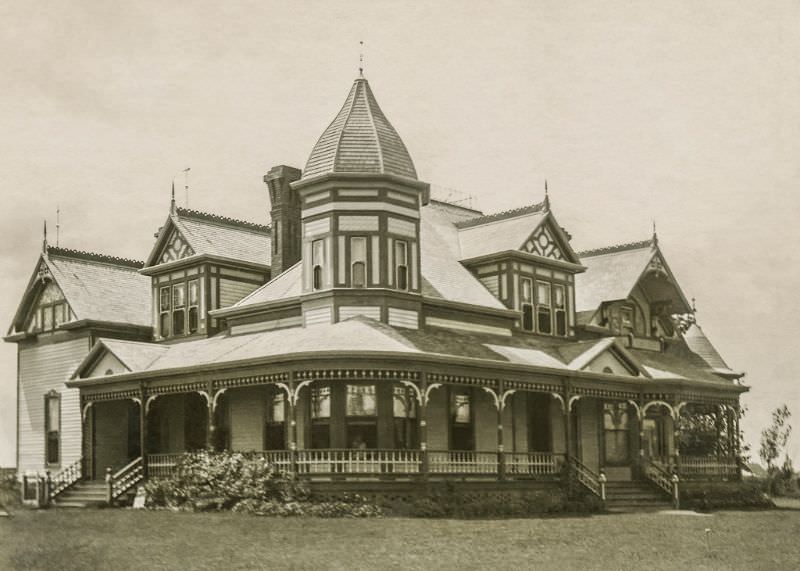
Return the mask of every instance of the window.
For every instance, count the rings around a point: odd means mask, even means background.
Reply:
[[[53,329],[53,319],[52,306],[48,306],[41,309],[42,313],[42,329],[45,331],[49,331]]]
[[[159,299],[160,325],[160,333],[162,337],[168,337],[170,334],[170,325],[171,315],[170,311],[171,307],[170,300],[170,286],[160,288]]]
[[[395,241],[395,270],[397,287],[401,290],[408,290],[408,283],[407,242],[403,241]]]
[[[183,283],[172,285],[172,311],[172,330],[174,335],[180,335],[184,333],[185,329],[185,317],[186,295],[186,285]]]
[[[65,303],[56,304],[53,308],[54,314],[54,326],[57,327],[64,323],[68,321],[68,307]]]
[[[188,282],[189,300],[188,319],[189,317],[189,333],[194,333],[198,331],[199,311],[199,280],[195,279]]]
[[[416,417],[417,417],[416,401],[415,396],[411,389],[405,386],[393,386],[393,407],[394,429],[394,448],[403,449],[416,448],[418,445]]]
[[[539,333],[548,334],[552,334],[552,319],[551,296],[551,285],[546,282],[536,281],[537,327]]]
[[[620,308],[620,317],[621,329],[623,333],[628,333],[633,332],[634,328],[634,313],[633,308],[624,306]]]
[[[522,315],[522,328],[527,331],[533,331],[534,327],[533,316],[532,281],[530,278],[521,278],[521,295],[520,295]]]
[[[280,450],[285,449],[285,394],[276,390],[269,397],[267,403],[267,421],[265,441],[265,450]]]
[[[474,448],[471,402],[471,390],[456,388],[451,390],[450,408],[451,434],[451,450],[473,450]]]
[[[361,288],[366,287],[367,273],[367,241],[365,237],[351,237],[350,242],[351,270],[351,281],[352,287],[357,287]]]
[[[553,300],[553,305],[555,321],[555,334],[559,336],[566,336],[567,331],[566,314],[565,286],[555,284],[552,286]]]
[[[351,448],[377,448],[377,412],[376,389],[375,385],[346,385],[346,431],[347,445]]]
[[[604,443],[605,455],[605,460],[607,464],[627,464],[629,461],[629,421],[628,404],[624,402],[614,402],[610,403],[604,403],[603,408]]]
[[[325,257],[324,240],[316,240],[312,242],[312,284],[313,290],[320,290],[323,286],[323,269],[325,262]]]
[[[331,405],[331,391],[330,387],[325,386],[312,388],[310,401],[311,411],[311,449],[322,449],[330,447],[330,427]]]
[[[46,436],[46,462],[49,464],[58,464],[60,460],[60,395],[52,391],[45,396],[45,420],[46,424],[45,428]]]

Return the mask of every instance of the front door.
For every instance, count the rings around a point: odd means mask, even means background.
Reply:
[[[603,402],[602,437],[603,459],[603,466],[610,468],[630,467],[631,461],[631,416],[628,403],[623,401]]]

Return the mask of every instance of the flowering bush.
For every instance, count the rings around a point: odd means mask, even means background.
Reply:
[[[307,484],[288,473],[280,470],[256,453],[199,451],[185,455],[168,478],[148,481],[145,487],[148,507],[165,507],[195,511],[207,511],[228,510],[259,515],[285,516],[308,515],[323,517],[364,517],[380,515],[380,509],[359,497],[332,502],[319,502],[313,501]]]

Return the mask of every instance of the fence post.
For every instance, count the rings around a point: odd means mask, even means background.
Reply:
[[[107,503],[112,506],[113,498],[113,478],[112,469],[109,465],[106,469],[105,479],[106,485],[106,495]]]

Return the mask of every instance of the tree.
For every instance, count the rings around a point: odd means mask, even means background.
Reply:
[[[772,412],[772,424],[761,432],[761,441],[759,454],[761,459],[767,464],[768,471],[772,470],[773,464],[780,456],[788,441],[792,427],[788,422],[791,416],[791,413],[785,404]]]

